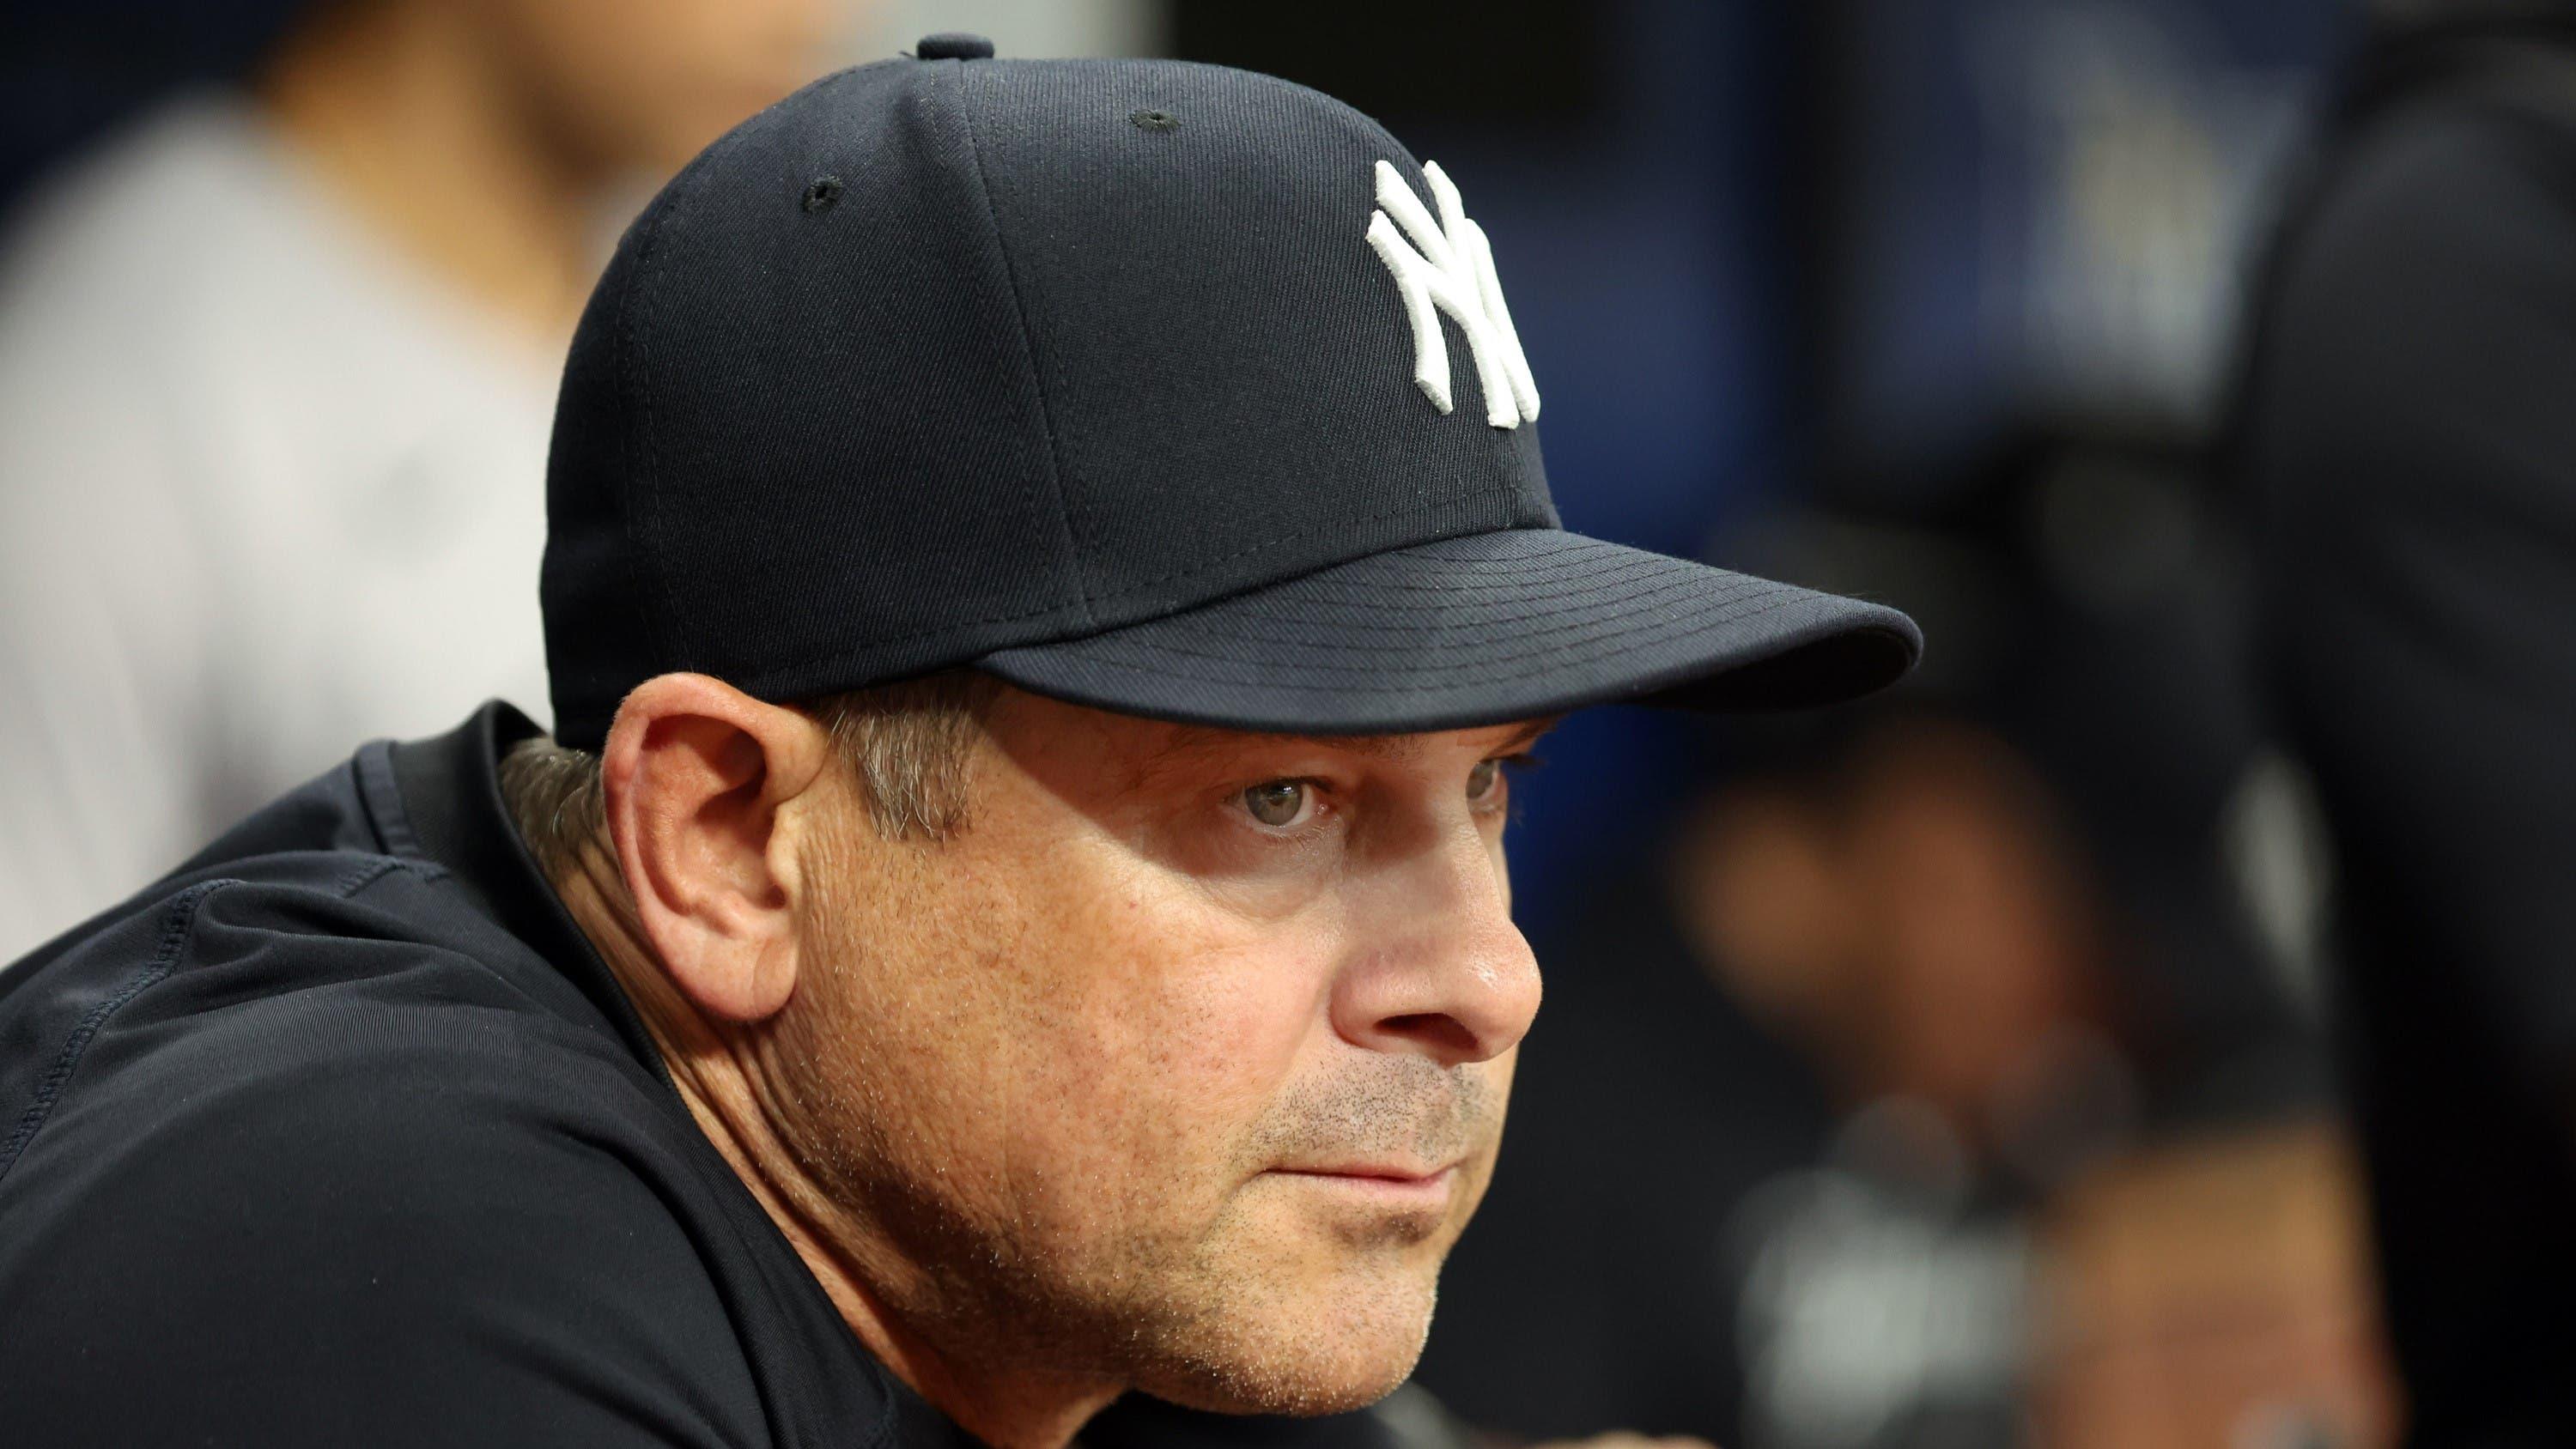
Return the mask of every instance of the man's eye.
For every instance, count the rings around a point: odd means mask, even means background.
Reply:
[[[1269,828],[1287,828],[1302,823],[1312,813],[1314,790],[1307,781],[1281,780],[1254,786],[1242,792],[1243,805],[1256,821]]]
[[[1484,760],[1473,768],[1468,778],[1466,793],[1471,802],[1483,802],[1492,798],[1496,793],[1502,777],[1502,761],[1498,758]]]

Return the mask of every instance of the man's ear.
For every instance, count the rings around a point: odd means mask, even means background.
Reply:
[[[795,906],[799,883],[791,829],[782,831],[782,808],[819,785],[832,748],[827,730],[798,711],[767,704],[703,674],[666,674],[645,681],[624,698],[609,732],[601,759],[608,830],[643,933],[672,983],[705,1014],[743,1024],[763,1020],[785,1006],[798,970]]]

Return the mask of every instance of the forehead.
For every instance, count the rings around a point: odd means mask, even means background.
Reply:
[[[1457,730],[1362,736],[1257,732],[1171,722],[1112,713],[1009,688],[995,702],[980,731],[987,745],[1057,792],[1119,791],[1145,784],[1244,769],[1292,774],[1334,760],[1359,760],[1380,768],[1414,768],[1467,756],[1498,756],[1520,752],[1557,722],[1558,715]]]
[[[1556,723],[1553,717],[1466,729],[1415,733],[1351,736],[1258,732],[1134,721],[1160,733],[1141,736],[1155,764],[1179,768],[1243,757],[1295,753],[1351,755],[1397,765],[1411,765],[1443,753],[1505,754],[1527,747]]]

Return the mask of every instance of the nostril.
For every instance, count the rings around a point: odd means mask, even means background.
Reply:
[[[1444,1013],[1410,1013],[1385,1018],[1380,1025],[1384,1032],[1429,1046],[1440,1057],[1453,1060],[1475,1059],[1483,1054],[1477,1036],[1454,1017]]]

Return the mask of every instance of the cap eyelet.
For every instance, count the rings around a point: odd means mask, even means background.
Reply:
[[[1179,119],[1171,113],[1158,109],[1141,109],[1131,113],[1129,120],[1139,128],[1152,132],[1169,132],[1179,127]]]
[[[816,179],[804,190],[801,200],[802,209],[809,214],[826,210],[835,204],[841,195],[844,185],[840,177],[827,175]]]

